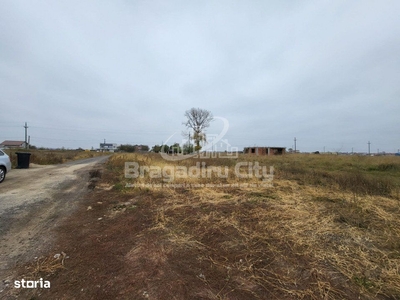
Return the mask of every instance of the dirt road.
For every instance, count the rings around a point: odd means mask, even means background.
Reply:
[[[88,190],[89,172],[94,169],[99,169],[103,163],[107,160],[108,156],[103,156],[71,162],[59,165],[42,166],[36,165],[31,165],[30,169],[14,169],[8,174],[6,179],[0,186],[0,296],[5,287],[13,282],[13,270],[16,266],[33,260],[52,243],[52,229],[74,210],[75,205]]]

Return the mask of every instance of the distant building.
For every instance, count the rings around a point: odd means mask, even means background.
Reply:
[[[100,143],[100,148],[99,150],[103,152],[115,152],[113,151],[117,150],[118,145],[114,143]]]
[[[148,152],[149,150],[149,146],[147,145],[136,145],[134,146],[135,148],[135,152]]]
[[[26,146],[25,142],[23,141],[17,141],[5,140],[0,144],[0,148],[11,149],[25,148]]]
[[[282,155],[286,153],[286,148],[284,147],[246,147],[243,152],[244,154],[263,155]]]

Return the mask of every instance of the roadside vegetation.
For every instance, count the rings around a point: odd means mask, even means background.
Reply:
[[[96,152],[92,151],[76,150],[52,150],[30,149],[8,149],[4,151],[10,156],[13,168],[17,167],[17,156],[16,152],[27,152],[31,153],[30,159],[30,163],[42,165],[59,164],[74,160],[89,158],[97,156],[104,155],[104,153]]]
[[[34,276],[48,276],[55,288],[42,293],[54,296],[64,295],[64,299],[79,297],[105,299],[112,297],[123,299],[400,299],[400,157],[383,157],[316,155],[288,155],[271,157],[241,156],[236,159],[189,159],[177,162],[166,161],[156,154],[115,154],[110,158],[93,191],[77,213],[61,228],[57,251],[64,251],[71,257],[63,262],[63,267],[51,274],[37,271]],[[156,188],[144,184],[167,184],[163,178],[151,178],[148,171],[140,178],[126,178],[124,172],[125,162],[136,162],[141,166],[157,166],[168,174],[171,166],[196,166],[196,163],[230,168],[227,178],[208,177],[202,178],[174,178],[173,184],[182,184],[179,188],[166,187]],[[234,170],[237,162],[258,163],[262,166],[274,167],[272,186],[261,187],[264,178],[236,178]],[[222,183],[220,187],[206,188],[207,183]],[[247,187],[235,185],[240,183],[249,183]],[[196,189],[193,184],[205,184]]]

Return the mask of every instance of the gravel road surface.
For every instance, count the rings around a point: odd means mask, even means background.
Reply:
[[[102,156],[93,158],[80,160],[58,165],[43,166],[31,164],[30,169],[14,169],[8,173],[5,181],[0,184],[0,296],[6,286],[13,283],[13,269],[17,266],[33,260],[52,243],[52,230],[67,216],[73,212],[75,206],[88,190],[89,172],[94,169],[100,169],[109,156]]]

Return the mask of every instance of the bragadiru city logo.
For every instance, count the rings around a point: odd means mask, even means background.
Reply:
[[[193,178],[197,179],[206,178],[228,178],[231,170],[228,166],[207,166],[206,162],[197,162],[196,165],[190,167],[169,165],[163,167],[157,166],[152,166],[140,165],[136,162],[125,162],[125,178],[144,178],[147,176],[152,179],[160,179],[166,183],[170,183],[176,179],[182,179]],[[234,175],[238,178],[243,179],[256,178],[267,183],[273,181],[274,167],[270,165],[268,173],[267,166],[260,166],[259,162],[237,162],[234,168]]]

